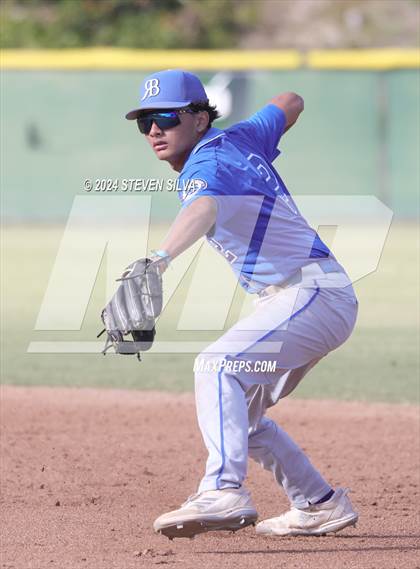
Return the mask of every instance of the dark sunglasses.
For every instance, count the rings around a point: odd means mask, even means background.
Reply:
[[[164,111],[161,112],[157,111],[137,118],[137,124],[139,129],[142,134],[149,134],[152,127],[153,121],[162,130],[173,128],[181,123],[179,115],[181,114],[188,113],[192,114],[195,112],[190,109],[176,109],[178,110]]]

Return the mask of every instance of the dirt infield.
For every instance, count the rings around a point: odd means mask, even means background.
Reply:
[[[361,515],[359,524],[334,536],[314,538],[266,538],[257,536],[252,527],[233,535],[221,532],[199,536],[194,540],[169,540],[152,532],[151,525],[158,515],[177,506],[194,491],[203,471],[205,455],[195,416],[193,395],[125,391],[30,388],[2,387],[1,536],[1,569],[53,568],[66,569],[124,569],[166,566],[177,568],[315,568],[419,568],[420,531],[418,514],[419,494],[419,413],[417,407],[408,406],[287,400],[281,402],[270,413],[303,447],[332,484],[351,486],[351,499]],[[251,462],[247,487],[251,490],[261,518],[274,515],[287,507],[285,498],[277,489],[269,474]]]

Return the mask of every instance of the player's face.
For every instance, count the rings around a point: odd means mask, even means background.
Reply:
[[[168,161],[177,172],[181,170],[192,149],[202,136],[206,130],[208,122],[208,114],[205,112],[197,113],[184,113],[178,115],[179,123],[175,126],[167,128],[158,125],[158,121],[153,121],[149,132],[145,135],[148,141],[159,160]]]

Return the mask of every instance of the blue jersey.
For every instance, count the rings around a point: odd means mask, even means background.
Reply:
[[[178,179],[178,194],[184,208],[201,196],[211,196],[217,202],[217,215],[215,224],[207,235],[207,241],[227,259],[244,289],[251,293],[259,292],[271,284],[278,284],[288,278],[300,268],[322,257],[335,258],[327,247],[302,216],[279,175],[271,163],[280,153],[277,147],[286,123],[285,113],[274,104],[269,104],[246,121],[240,122],[225,130],[211,128],[193,149]]]

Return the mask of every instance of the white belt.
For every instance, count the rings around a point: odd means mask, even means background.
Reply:
[[[331,287],[341,288],[351,285],[351,281],[341,266],[335,261],[326,259],[325,261],[314,262],[301,268],[290,277],[281,283],[274,285],[270,285],[258,293],[258,297],[262,298],[276,293],[287,288],[298,285],[302,288],[317,286],[326,288]]]

